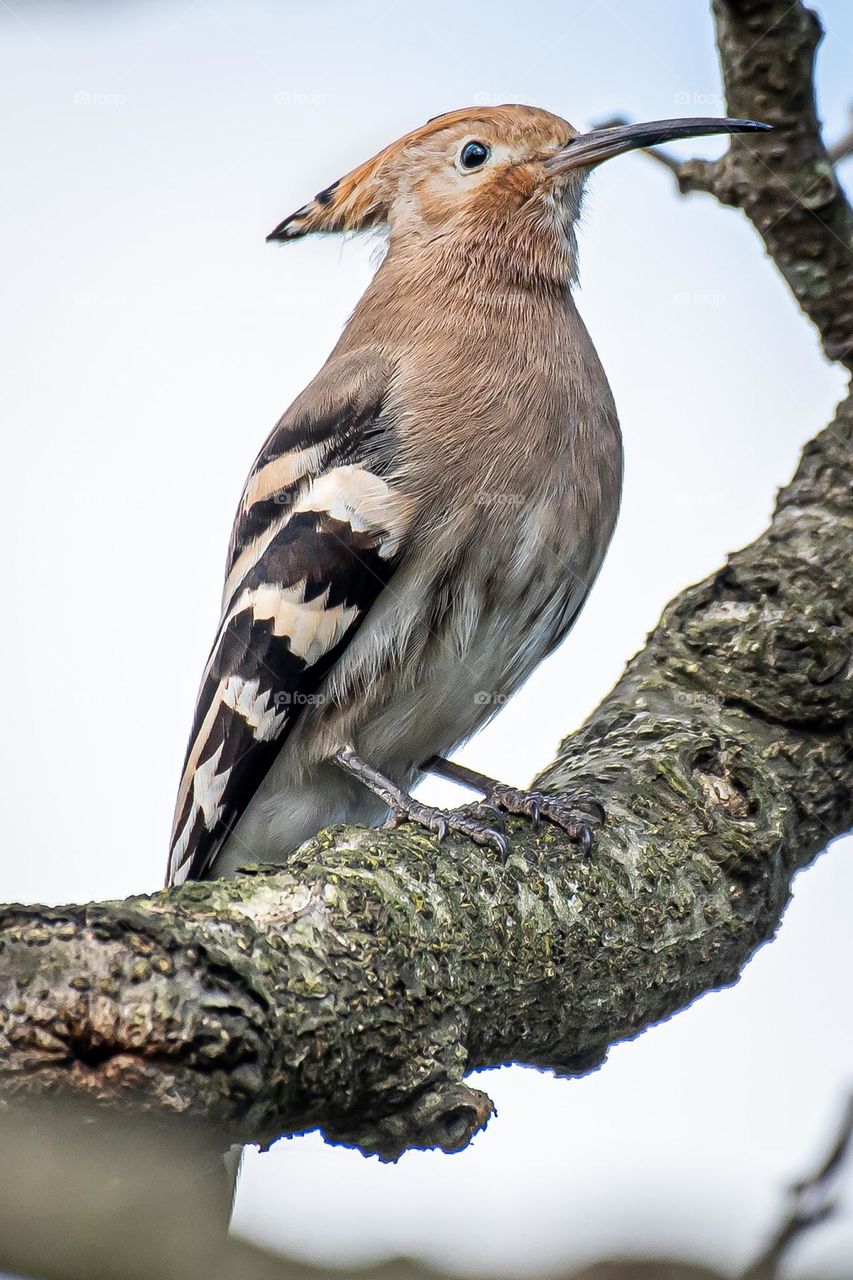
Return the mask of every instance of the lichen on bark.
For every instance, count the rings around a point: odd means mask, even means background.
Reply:
[[[61,1089],[104,1103],[170,1111],[213,1120],[230,1140],[264,1142],[318,1125],[330,1137],[391,1158],[410,1145],[458,1149],[488,1120],[492,1104],[462,1079],[473,1069],[513,1061],[580,1074],[601,1061],[609,1046],[673,1012],[702,992],[734,980],[748,956],[777,927],[794,872],[853,820],[851,639],[853,518],[849,465],[853,409],[849,400],[807,453],[766,534],[673,604],[611,694],[537,782],[557,790],[589,785],[605,798],[610,818],[587,859],[554,827],[535,834],[523,820],[512,824],[512,852],[505,862],[470,844],[401,831],[330,830],[297,852],[284,872],[256,866],[233,882],[194,883],[149,897],[73,908],[9,907],[0,919],[0,1087],[6,1100]]]
[[[407,827],[394,832],[333,828],[297,852],[284,871],[255,865],[234,881],[190,884],[158,894],[80,907],[11,906],[0,913],[0,1099],[8,1104],[58,1089],[99,1104],[212,1120],[226,1141],[269,1143],[282,1134],[319,1126],[328,1136],[392,1159],[409,1145],[460,1149],[491,1115],[491,1102],[463,1078],[477,1068],[516,1061],[578,1075],[600,1063],[610,1047],[736,977],[749,956],[777,927],[795,872],[853,820],[853,403],[846,399],[830,425],[806,448],[795,479],[781,494],[769,529],[710,578],[678,596],[608,697],[537,780],[553,790],[591,788],[606,802],[609,818],[586,859],[558,829],[513,822],[508,859],[451,838],[444,845]],[[853,219],[837,184],[826,177],[811,82],[817,20],[789,0],[713,0],[730,113],[773,117],[780,143],[761,153],[737,138],[724,161],[682,167],[681,179],[745,209],[833,358],[845,360],[853,345],[850,259]]]

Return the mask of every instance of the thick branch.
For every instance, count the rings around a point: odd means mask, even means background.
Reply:
[[[291,858],[285,874],[256,870],[234,882],[193,884],[148,898],[68,908],[14,907],[0,916],[0,1091],[9,1100],[64,1089],[83,1098],[212,1119],[231,1140],[264,1142],[311,1126],[390,1158],[410,1144],[460,1148],[491,1114],[490,1100],[462,1082],[471,1069],[516,1060],[578,1074],[601,1062],[609,1047],[735,977],[753,950],[777,927],[793,874],[853,821],[853,581],[853,401],[846,400],[831,425],[808,448],[767,532],[711,578],[676,599],[612,693],[539,780],[552,788],[592,787],[607,802],[610,818],[586,861],[552,828],[538,835],[517,822],[508,862],[466,843],[440,845],[413,830],[326,832]],[[746,210],[834,358],[847,360],[853,338],[853,277],[850,272],[851,217],[817,133],[810,76],[818,29],[812,14],[786,0],[714,0],[730,111],[770,119],[778,129],[768,150],[738,138],[708,179],[717,196]]]
[[[803,312],[816,324],[826,356],[853,369],[853,212],[833,169],[853,151],[853,129],[828,149],[823,141],[814,98],[814,59],[823,32],[817,15],[795,0],[712,0],[728,115],[761,120],[774,126],[771,134],[735,136],[722,160],[677,160],[661,148],[649,148],[646,153],[673,174],[681,193],[710,192],[723,204],[742,209],[755,226]],[[620,116],[605,123],[626,123]]]
[[[711,186],[720,201],[743,209],[760,232],[768,252],[781,271],[802,308],[817,327],[827,356],[853,368],[853,212],[836,178],[831,159],[823,143],[815,103],[813,71],[815,54],[822,32],[818,16],[800,3],[790,4],[785,0],[712,0],[728,109],[735,115],[752,115],[774,125],[774,131],[759,143],[735,138]]]
[[[267,1143],[282,1134],[320,1125],[328,1135],[392,1157],[411,1144],[457,1149],[488,1119],[491,1103],[461,1080],[472,1069],[515,1060],[577,1074],[601,1061],[609,1046],[682,1007],[703,991],[733,981],[755,946],[772,935],[786,902],[792,874],[853,821],[853,686],[851,656],[853,525],[853,404],[847,401],[830,427],[808,447],[795,481],[781,495],[771,528],[716,575],[678,597],[615,689],[540,780],[552,788],[592,786],[605,798],[611,818],[587,861],[552,828],[538,835],[517,823],[508,863],[467,843],[437,843],[413,831],[339,830],[324,834],[293,857],[285,874],[253,873],[230,883],[198,883],[149,897],[77,908],[10,907],[0,919],[1,1088],[7,1099],[66,1089],[86,1098],[212,1118],[232,1139]]]

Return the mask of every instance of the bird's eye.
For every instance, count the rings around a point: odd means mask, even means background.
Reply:
[[[470,141],[463,147],[459,157],[461,166],[467,170],[473,170],[482,166],[488,158],[490,153],[489,148],[484,144],[478,141]]]

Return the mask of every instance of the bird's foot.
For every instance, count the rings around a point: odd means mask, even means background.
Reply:
[[[531,821],[534,831],[538,831],[544,818],[563,829],[572,841],[578,843],[585,855],[589,853],[593,842],[593,831],[601,827],[606,819],[606,812],[602,802],[589,792],[578,791],[559,796],[538,790],[530,791],[515,788],[496,782],[486,793],[485,804],[511,815],[526,817]]]
[[[339,767],[363,784],[386,804],[392,813],[386,827],[396,827],[407,821],[421,826],[438,836],[442,841],[450,831],[462,835],[482,846],[492,846],[504,857],[509,846],[505,834],[475,816],[468,810],[443,810],[424,804],[413,797],[395,782],[360,758],[351,747],[342,747],[331,757]]]
[[[385,826],[394,829],[407,821],[423,827],[436,835],[441,842],[451,832],[464,836],[479,846],[491,846],[504,858],[508,852],[508,838],[500,828],[504,816],[496,809],[492,809],[497,820],[495,825],[490,825],[470,809],[446,810],[424,804],[403,792]],[[477,806],[480,812],[484,806]]]

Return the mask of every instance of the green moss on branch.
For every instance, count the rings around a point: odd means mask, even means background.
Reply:
[[[458,1149],[490,1118],[491,1103],[462,1080],[474,1068],[515,1061],[578,1074],[601,1062],[609,1047],[734,978],[757,945],[774,933],[794,872],[853,820],[853,683],[851,677],[853,518],[850,478],[851,404],[846,401],[832,425],[810,448],[767,533],[706,582],[679,596],[605,702],[538,781],[554,790],[590,786],[605,799],[610,817],[587,860],[553,827],[535,835],[524,821],[512,824],[512,852],[506,863],[468,843],[436,841],[415,831],[331,830],[294,855],[285,874],[256,866],[234,882],[195,883],[149,897],[71,908],[11,907],[0,916],[0,1092],[8,1100],[62,1090],[106,1104],[213,1119],[231,1140],[263,1142],[312,1127],[390,1159],[410,1145]]]

